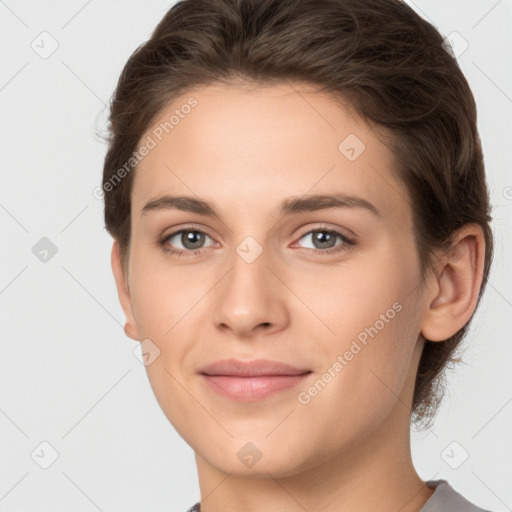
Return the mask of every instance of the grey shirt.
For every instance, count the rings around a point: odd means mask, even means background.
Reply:
[[[491,512],[475,505],[466,499],[451,486],[446,480],[441,479],[439,480],[430,480],[426,482],[427,486],[436,490],[435,491],[419,512]],[[194,506],[188,509],[187,512],[201,512],[199,501]]]

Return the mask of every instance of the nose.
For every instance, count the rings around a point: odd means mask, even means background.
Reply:
[[[272,260],[264,250],[254,261],[244,258],[235,252],[232,259],[232,266],[215,289],[213,322],[218,329],[231,332],[238,337],[247,338],[264,332],[270,334],[285,329],[289,322],[289,311],[286,304],[287,296],[290,292],[278,277],[279,273],[276,262]]]

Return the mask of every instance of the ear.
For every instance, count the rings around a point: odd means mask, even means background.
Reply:
[[[483,277],[485,250],[485,241],[482,229],[478,224],[473,223],[462,226],[458,231],[450,251],[441,257],[434,273],[428,284],[427,305],[421,327],[421,334],[427,339],[433,341],[444,341],[453,335],[469,321],[475,309]]]
[[[111,263],[117,289],[119,300],[126,317],[126,322],[124,328],[125,335],[136,341],[140,341],[139,333],[137,327],[133,313],[130,293],[128,284],[128,280],[123,267],[118,240],[114,240],[111,256]]]

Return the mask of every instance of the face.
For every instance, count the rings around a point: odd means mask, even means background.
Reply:
[[[170,422],[201,459],[224,473],[287,476],[322,463],[334,454],[348,458],[362,445],[385,437],[392,425],[409,429],[409,408],[421,346],[419,339],[422,304],[418,257],[414,245],[411,207],[404,186],[394,177],[391,151],[376,137],[376,132],[332,99],[301,86],[248,87],[215,85],[183,95],[162,113],[141,140],[155,142],[135,171],[131,216],[132,235],[128,271],[129,298],[124,304],[130,336],[144,343],[149,354],[146,369],[157,400]],[[246,361],[265,359],[284,363],[307,372],[303,376],[263,378],[206,377],[199,372],[208,364],[230,358]],[[177,110],[181,113],[168,133],[161,127]],[[187,196],[189,201],[160,201],[164,197]],[[315,196],[337,196],[337,200],[319,199]],[[227,386],[232,394],[223,393],[218,386]]]

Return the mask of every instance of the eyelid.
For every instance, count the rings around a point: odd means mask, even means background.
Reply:
[[[324,223],[320,223],[315,226],[307,228],[302,232],[298,238],[302,238],[303,236],[312,232],[322,230],[335,232],[340,234],[347,238],[352,240],[357,241],[357,235],[352,231],[346,228],[343,228],[339,226],[331,225]]]
[[[184,231],[196,231],[204,234],[208,236],[212,239],[216,239],[209,233],[209,228],[203,225],[199,224],[186,224],[184,225],[180,224],[180,225],[172,227],[167,234],[162,234],[160,238],[167,238],[175,235]]]

